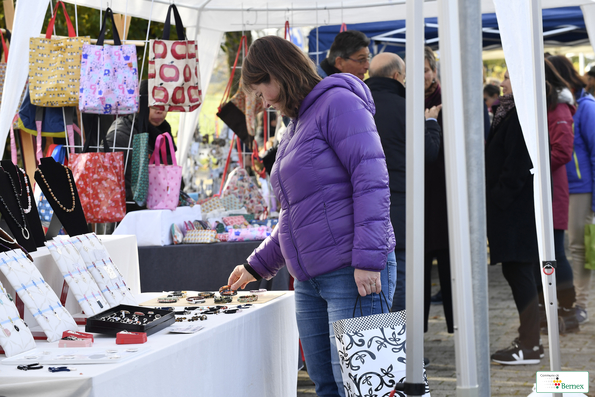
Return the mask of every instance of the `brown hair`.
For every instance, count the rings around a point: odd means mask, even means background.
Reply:
[[[546,95],[546,99],[548,111],[551,111],[555,109],[559,102],[558,97],[559,93],[565,88],[570,89],[568,84],[560,75],[556,69],[549,60],[548,58],[544,59],[545,65],[545,75]]]
[[[583,87],[587,86],[575,69],[574,66],[566,56],[553,56],[548,58],[560,75],[571,87],[574,92],[578,94]]]
[[[264,83],[270,83],[273,78],[279,83],[280,89],[279,97],[274,101],[281,104],[283,114],[291,118],[297,117],[300,104],[303,100],[321,80],[317,73],[313,62],[294,44],[277,36],[265,36],[254,41],[250,47],[247,55],[242,65],[242,85],[247,94],[251,94],[252,86]]]

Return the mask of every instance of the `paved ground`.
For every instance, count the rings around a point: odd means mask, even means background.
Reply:
[[[447,334],[442,306],[433,305],[430,314],[429,330],[425,335],[425,356],[432,360],[427,369],[428,378],[432,397],[446,397],[456,396],[456,371],[454,341],[454,335]],[[489,266],[490,328],[490,353],[506,347],[518,336],[517,329],[519,325],[518,316],[511,294],[510,288],[502,275],[500,265]],[[595,396],[595,287],[592,283],[592,291],[589,304],[591,321],[582,326],[579,332],[560,336],[562,364],[562,370],[573,370],[590,371],[590,396]],[[491,364],[491,396],[497,397],[512,396],[528,396],[535,381],[536,371],[550,371],[547,335],[542,335],[546,356],[539,365],[509,366]],[[300,371],[298,381],[298,397],[307,397],[316,396],[313,385],[305,371]],[[433,291],[438,291],[437,271],[434,275]]]

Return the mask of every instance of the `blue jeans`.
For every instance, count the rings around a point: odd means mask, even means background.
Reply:
[[[395,250],[396,264],[396,288],[394,294],[392,307],[392,311],[395,312],[405,310],[406,302],[406,254],[405,249],[401,250]]]
[[[354,308],[358,294],[357,286],[354,279],[354,267],[347,267],[302,282],[294,281],[296,308],[296,315],[300,339],[306,360],[309,376],[314,381],[317,396],[322,397],[335,396],[344,396],[342,377],[332,323],[339,320],[353,317]],[[391,307],[396,283],[396,263],[394,251],[388,255],[386,268],[380,272],[382,289],[388,300],[388,307]],[[374,294],[361,298],[363,314],[367,315],[379,313],[386,309],[386,304],[381,304],[381,295]]]

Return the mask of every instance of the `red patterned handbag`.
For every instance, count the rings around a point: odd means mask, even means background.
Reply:
[[[122,220],[126,213],[124,167],[124,152],[110,152],[105,139],[103,139],[105,153],[91,153],[71,154],[69,166],[72,170],[86,219],[88,223],[97,223],[118,222]],[[89,140],[87,138],[85,147],[83,151],[87,153]]]

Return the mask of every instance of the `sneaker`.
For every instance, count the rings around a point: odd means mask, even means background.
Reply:
[[[541,358],[540,355],[541,346],[535,346],[531,349],[525,349],[516,339],[509,348],[503,349],[496,352],[491,356],[492,361],[505,365],[516,365],[539,364]]]
[[[432,305],[435,305],[442,304],[442,297],[441,290],[439,290],[435,295],[431,296],[431,297],[430,301]]]
[[[544,358],[545,354],[544,353],[544,348],[542,344],[541,343],[541,337],[540,339],[539,350],[539,354],[540,358]],[[513,343],[519,344],[520,342],[518,337],[514,339]]]
[[[582,307],[578,305],[575,305],[576,312],[576,316],[578,321],[578,324],[581,325],[589,321],[588,316],[586,310]]]

